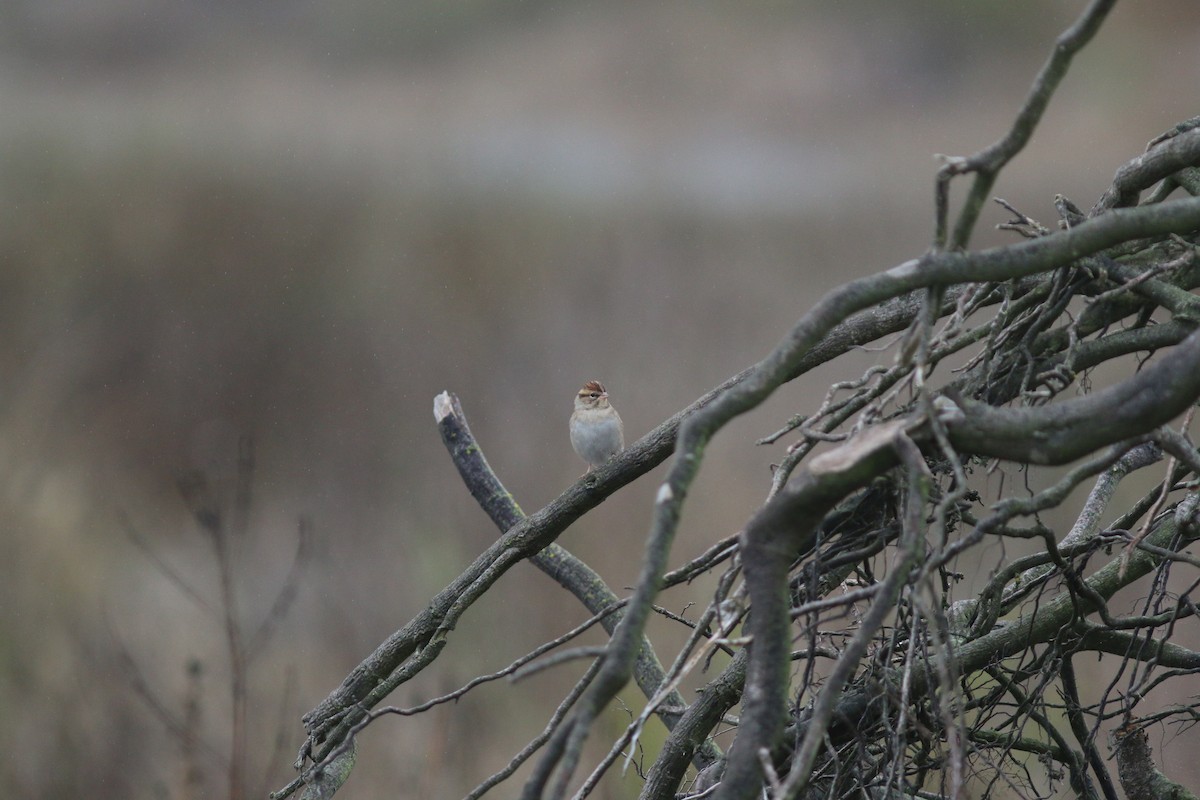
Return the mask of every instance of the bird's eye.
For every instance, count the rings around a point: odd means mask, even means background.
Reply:
[[[591,399],[596,399],[600,397],[599,393],[594,392],[590,394]]]

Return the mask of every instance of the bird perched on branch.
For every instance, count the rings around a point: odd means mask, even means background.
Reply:
[[[624,448],[623,425],[619,415],[609,402],[609,396],[604,386],[598,381],[591,380],[585,383],[575,396],[574,409],[570,419],[570,437],[573,448],[588,464],[588,471],[606,461]]]

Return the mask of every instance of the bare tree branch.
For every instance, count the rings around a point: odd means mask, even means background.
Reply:
[[[802,315],[766,357],[698,399],[528,517],[490,470],[453,395],[438,395],[434,416],[463,481],[503,534],[419,613],[378,647],[304,721],[308,736],[296,765],[306,780],[328,761],[353,753],[353,734],[374,717],[423,709],[375,709],[395,688],[434,665],[460,617],[516,563],[529,558],[599,618],[611,635],[607,648],[566,651],[537,665],[599,655],[535,740],[470,795],[475,799],[532,760],[522,798],[559,800],[571,791],[597,720],[632,676],[648,700],[576,792],[586,797],[621,754],[641,746],[642,724],[656,712],[670,731],[646,774],[643,799],[675,798],[694,765],[696,794],[718,798],[860,796],[960,797],[985,765],[981,796],[992,797],[999,787],[1042,798],[1064,779],[1078,797],[1115,799],[1116,789],[1097,739],[1102,725],[1142,704],[1148,689],[1200,667],[1197,654],[1168,641],[1177,621],[1196,614],[1197,578],[1183,592],[1167,593],[1169,573],[1200,568],[1182,548],[1198,537],[1200,460],[1183,426],[1165,427],[1200,399],[1200,260],[1196,256],[1200,197],[1165,200],[1176,187],[1190,191],[1200,158],[1200,127],[1190,121],[1155,139],[1145,153],[1123,166],[1089,215],[1059,194],[1057,231],[1004,202],[1022,241],[973,252],[965,250],[997,175],[1028,143],[1073,58],[1096,34],[1114,2],[1095,0],[1059,38],[1005,136],[971,157],[947,160],[938,176],[934,247],[926,254],[832,290]],[[815,413],[796,413],[759,443],[772,444],[794,430],[799,438],[779,462],[763,503],[740,532],[670,573],[667,567],[684,506],[713,437],[786,383],[858,347],[902,331],[896,359],[835,383]],[[594,572],[553,542],[568,526],[673,453],[674,457],[655,497],[640,573],[628,602],[619,600]],[[698,619],[675,616],[692,630],[665,671],[645,631],[660,591],[727,562],[718,590]],[[1017,537],[1041,550],[998,565],[973,597],[954,602],[959,565],[985,543],[1007,544]],[[1095,702],[1084,697],[1071,660],[1080,652],[1112,653],[1130,673]],[[1128,475],[1164,457],[1171,455],[1162,484],[1145,497],[1116,510],[1116,489]],[[1126,740],[1120,779],[1125,792],[1177,791],[1138,766],[1147,760]],[[722,650],[733,658],[689,705],[677,689],[682,677]],[[1140,609],[1108,608],[1115,591],[1151,574],[1153,583]],[[1073,491],[1096,480],[1065,532],[1038,515],[1068,505]],[[949,183],[973,171],[975,179],[950,233]],[[1075,463],[1053,481],[1032,481],[1031,468]],[[1096,389],[1094,367],[1114,362],[1125,372]],[[999,489],[975,489],[982,470],[1003,475]],[[1173,721],[1200,720],[1200,703],[1173,710]],[[735,734],[726,759],[713,740],[727,728]],[[1117,543],[1127,550],[1100,565]],[[937,387],[944,364],[955,371]]]

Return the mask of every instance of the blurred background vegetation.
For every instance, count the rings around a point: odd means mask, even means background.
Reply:
[[[967,154],[1001,136],[1056,35],[1078,12],[1081,2],[497,2],[213,2],[9,0],[0,7],[0,648],[0,779],[6,797],[219,797],[229,728],[228,673],[221,624],[132,542],[131,530],[214,606],[220,594],[212,550],[175,489],[179,475],[203,469],[219,497],[231,497],[239,436],[253,436],[258,456],[249,536],[236,547],[238,610],[250,631],[266,616],[287,571],[301,515],[311,520],[316,545],[289,612],[251,666],[250,785],[272,790],[286,782],[302,734],[298,718],[497,534],[458,482],[432,424],[432,396],[456,391],[493,466],[528,512],[550,500],[583,470],[565,435],[572,395],[585,378],[606,382],[632,439],[764,353],[827,288],[920,254],[931,237],[934,153]],[[1198,112],[1200,7],[1190,0],[1123,5],[1073,68],[1029,150],[1003,174],[996,193],[1047,222],[1056,191],[1088,207],[1121,164],[1157,133]],[[457,797],[501,765],[542,725],[577,669],[561,668],[524,685],[489,688],[416,720],[381,719],[364,737],[346,797]],[[884,354],[865,353],[792,386],[715,441],[683,523],[676,564],[736,529],[765,495],[774,451],[752,443]],[[413,703],[495,669],[585,616],[533,568],[520,567],[458,629],[437,673],[403,688],[393,702]],[[619,590],[635,578],[656,475],[648,475],[582,521],[561,539]],[[170,733],[147,700],[156,700],[215,752]],[[712,588],[701,582],[663,599],[676,612]],[[639,785],[632,773],[602,796],[628,797]],[[1005,240],[985,231],[975,244]]]

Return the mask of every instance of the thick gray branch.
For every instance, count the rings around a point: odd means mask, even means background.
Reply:
[[[1196,796],[1185,787],[1169,779],[1156,768],[1146,731],[1131,721],[1116,732],[1118,772],[1122,786],[1129,800],[1196,800]]]

